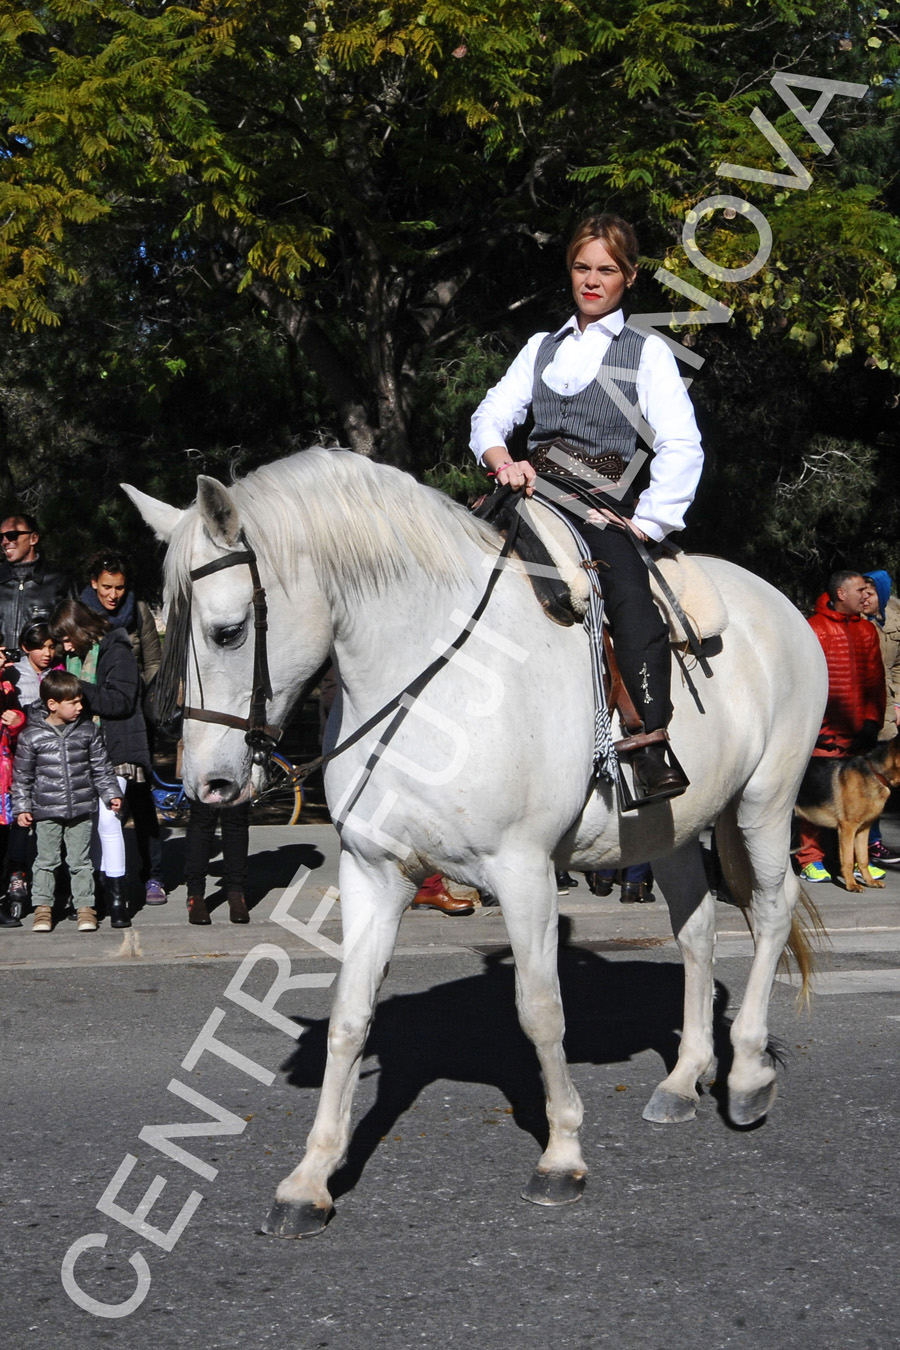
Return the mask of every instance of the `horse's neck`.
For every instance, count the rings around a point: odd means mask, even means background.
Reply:
[[[343,596],[333,607],[334,651],[344,692],[345,707],[360,720],[372,714],[384,700],[399,692],[435,659],[436,653],[456,638],[462,627],[460,614],[467,617],[472,613],[491,573],[483,565],[484,553],[472,548],[470,575],[462,575],[455,586],[438,585],[421,573],[404,583],[395,583],[374,596],[350,600]]]

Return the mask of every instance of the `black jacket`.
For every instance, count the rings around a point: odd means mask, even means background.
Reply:
[[[105,746],[113,765],[130,764],[140,765],[149,772],[150,759],[145,722],[140,706],[141,680],[129,635],[122,628],[109,630],[100,641],[96,683],[80,681],[85,708],[92,715],[99,714]]]
[[[88,718],[58,729],[48,724],[44,716],[29,721],[19,736],[14,763],[13,792],[13,813],[30,812],[35,820],[56,819],[71,819],[91,814],[96,809],[98,796],[102,797],[106,805],[121,793],[98,727]]]
[[[21,631],[34,620],[47,620],[58,603],[72,593],[70,583],[63,574],[49,569],[39,557],[35,563],[11,565],[4,558],[0,563],[0,627],[5,645],[9,648],[18,648]]]

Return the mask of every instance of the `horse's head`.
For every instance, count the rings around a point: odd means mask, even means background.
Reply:
[[[183,776],[188,795],[213,805],[233,803],[250,796],[254,774],[254,742],[259,740],[263,725],[280,728],[303,685],[323,662],[331,641],[330,615],[310,567],[297,567],[303,544],[293,540],[294,556],[277,554],[286,541],[270,537],[258,517],[259,507],[242,510],[240,484],[230,490],[213,478],[199,476],[197,503],[183,512],[124,484],[123,488],[157,536],[169,545],[166,560],[167,635],[161,677],[172,686],[180,684],[185,710]],[[257,576],[264,593],[254,584]]]

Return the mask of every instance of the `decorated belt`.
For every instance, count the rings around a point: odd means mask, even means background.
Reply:
[[[622,457],[616,452],[594,455],[578,450],[560,438],[538,446],[528,457],[537,474],[551,474],[564,478],[583,478],[577,466],[583,465],[596,474],[612,482],[618,482],[625,472],[626,464]]]

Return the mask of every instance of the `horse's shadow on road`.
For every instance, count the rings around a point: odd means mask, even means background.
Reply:
[[[378,1004],[364,1059],[379,1061],[377,1070],[365,1062],[361,1076],[379,1074],[376,1100],[354,1130],[345,1164],[334,1176],[329,1186],[335,1198],[354,1188],[379,1144],[429,1085],[440,1080],[482,1083],[505,1095],[518,1127],[532,1134],[543,1150],[547,1137],[544,1096],[535,1052],[519,1026],[514,1003],[514,970],[508,946],[485,954],[482,972],[416,993],[395,995]],[[566,1018],[565,1050],[570,1063],[609,1064],[624,1062],[649,1049],[658,1053],[668,1074],[676,1062],[683,1015],[684,984],[681,963],[606,959],[586,946],[563,944],[564,930],[560,932],[559,971]],[[327,1019],[296,1019],[306,1030],[284,1068],[291,1086],[316,1089],[321,1085],[326,1053]],[[726,1013],[729,991],[716,981],[714,1036],[719,1081],[727,1074],[731,1056]]]

